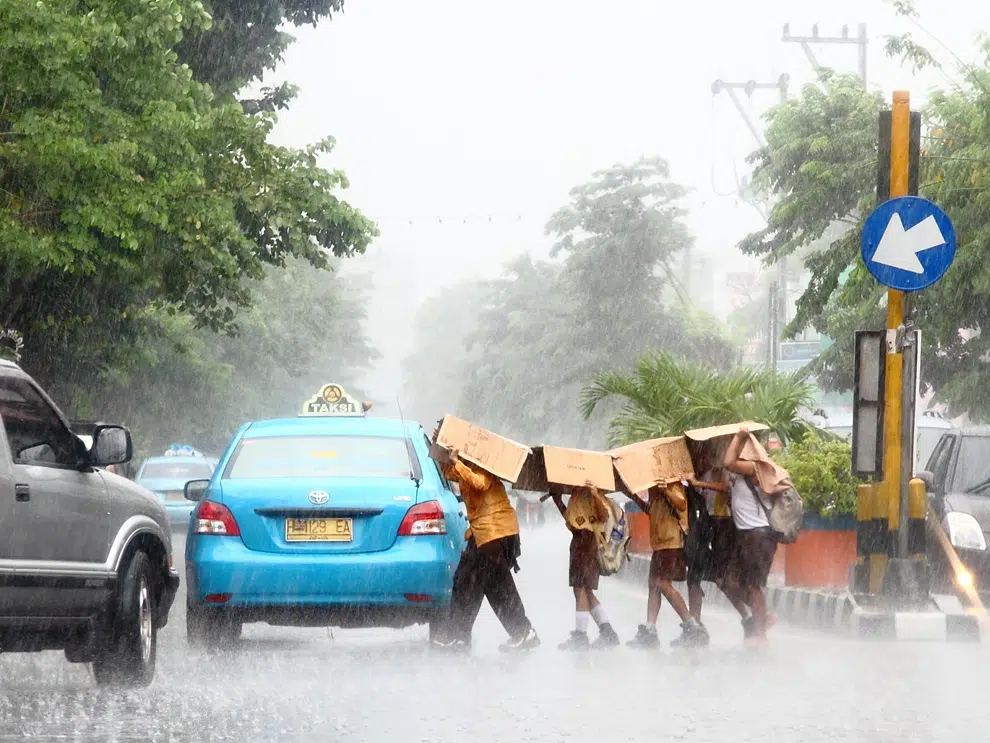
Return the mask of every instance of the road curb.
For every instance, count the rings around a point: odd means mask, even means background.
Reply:
[[[767,604],[780,620],[790,624],[858,639],[947,641],[954,642],[981,642],[981,630],[978,617],[965,613],[961,608],[957,613],[939,610],[891,612],[864,606],[850,592],[838,593],[821,589],[768,585],[766,589]],[[634,554],[618,574],[623,580],[645,583],[649,570],[650,556]],[[706,604],[727,607],[731,606],[728,600],[714,584],[703,584]],[[933,601],[933,608],[946,602]],[[677,587],[684,593],[684,583]]]

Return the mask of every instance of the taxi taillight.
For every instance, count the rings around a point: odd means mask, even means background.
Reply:
[[[437,501],[428,501],[412,507],[408,510],[399,527],[398,536],[437,535],[446,534],[446,521],[441,504]]]
[[[240,536],[239,527],[231,511],[222,504],[207,500],[203,500],[198,504],[195,514],[195,530],[197,534],[229,536]]]

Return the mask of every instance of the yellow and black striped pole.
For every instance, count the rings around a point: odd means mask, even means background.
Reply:
[[[910,481],[909,488],[908,517],[908,539],[907,556],[914,559],[927,559],[926,520],[928,504],[925,482],[915,477]]]
[[[902,412],[903,354],[897,342],[898,329],[904,325],[905,292],[888,288],[887,297],[885,376],[883,422],[883,481],[874,486],[871,519],[873,525],[869,561],[869,581],[871,593],[879,593],[886,570],[888,558],[894,556],[901,514]],[[889,146],[889,169],[880,182],[886,181],[886,193],[882,193],[882,186],[878,188],[878,200],[907,196],[910,190],[911,130],[910,97],[908,91],[894,91],[888,131],[881,127],[880,150],[881,158]]]

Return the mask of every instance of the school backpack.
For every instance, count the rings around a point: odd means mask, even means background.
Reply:
[[[797,541],[803,524],[804,506],[803,501],[794,487],[789,482],[787,490],[771,495],[772,506],[768,510],[758,491],[747,477],[746,481],[756,499],[767,515],[771,530],[777,542],[783,544],[792,544]]]
[[[608,514],[603,529],[599,534],[599,542],[598,561],[600,574],[604,576],[613,575],[619,571],[628,558],[627,550],[631,535],[628,529],[628,524],[625,513],[615,500],[606,496],[601,496],[607,507]]]
[[[686,493],[688,505],[688,530],[685,536],[684,552],[687,565],[696,569],[700,569],[709,564],[711,558],[715,527],[713,520],[709,513],[705,497],[699,490],[689,485],[686,489]]]

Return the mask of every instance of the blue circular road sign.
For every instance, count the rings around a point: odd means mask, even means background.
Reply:
[[[956,250],[956,236],[950,219],[939,207],[929,200],[915,196],[908,196],[891,199],[879,205],[864,222],[861,238],[861,254],[868,270],[881,284],[903,291],[916,291],[931,285],[943,276],[953,261]]]

